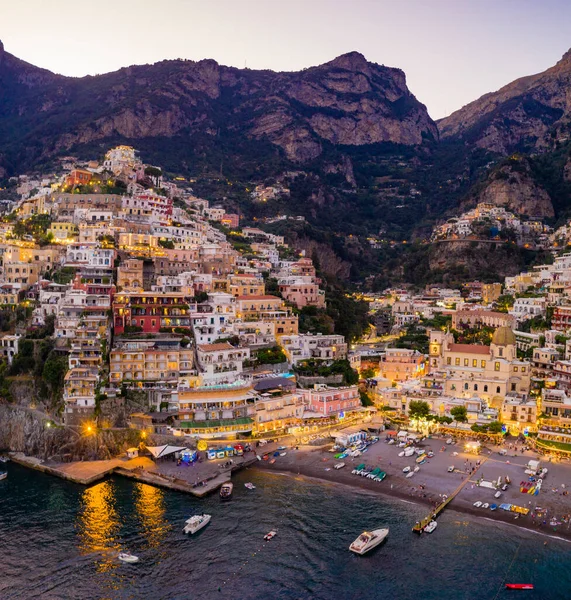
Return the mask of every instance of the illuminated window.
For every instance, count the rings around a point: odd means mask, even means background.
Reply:
[[[469,359],[465,358],[464,361],[464,366],[469,366]]]
[[[495,362],[494,365],[494,370],[496,371],[500,371],[500,364],[499,362]]]
[[[447,357],[447,365],[451,365],[451,357]]]
[[[481,362],[481,367],[484,368],[486,367],[486,362],[487,361],[483,360]]]
[[[472,364],[473,367],[477,367],[477,359],[473,359]]]
[[[456,358],[455,361],[455,365],[458,366],[460,365],[460,358]]]

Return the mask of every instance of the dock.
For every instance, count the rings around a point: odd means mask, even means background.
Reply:
[[[454,491],[454,492],[442,502],[424,518],[421,520],[416,522],[412,529],[412,531],[419,534],[423,532],[424,528],[442,512],[446,507],[460,492],[470,480],[470,474]],[[488,457],[483,457],[480,464],[477,467],[473,474],[475,474],[486,461]]]

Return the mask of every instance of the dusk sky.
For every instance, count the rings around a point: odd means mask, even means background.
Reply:
[[[361,52],[371,61],[404,69],[410,90],[427,106],[432,118],[443,117],[485,93],[493,91],[519,77],[541,71],[555,64],[571,45],[571,2],[564,0],[164,0],[18,0],[0,0],[0,37],[7,51],[29,62],[62,74],[77,76],[107,72],[129,65],[155,62],[168,58],[204,59],[213,58],[222,64],[255,69],[296,70],[326,62],[343,53],[354,50]]]

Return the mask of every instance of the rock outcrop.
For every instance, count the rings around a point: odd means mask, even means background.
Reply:
[[[183,60],[162,61],[153,65],[133,66],[109,74],[79,78],[63,77],[25,63],[1,49],[0,54],[0,150],[20,159],[45,157],[100,140],[131,141],[146,138],[198,135],[268,141],[281,148],[288,159],[297,162],[311,161],[322,153],[324,144],[351,146],[389,142],[406,145],[419,145],[426,138],[437,139],[438,132],[425,107],[409,92],[403,71],[368,62],[360,53],[352,52],[323,65],[296,72],[281,72],[245,70],[222,66],[212,60],[191,61]]]
[[[571,98],[569,94],[571,83],[571,49],[562,58],[556,65],[539,74],[521,78],[503,87],[498,91],[486,94],[438,122],[441,138],[455,138],[498,153],[507,154],[516,150],[529,150],[540,151],[552,147],[555,141],[569,138],[569,122],[571,114]]]
[[[491,174],[484,187],[480,189],[466,204],[474,205],[480,203],[487,203],[503,207],[517,215],[542,218],[553,217],[555,213],[551,199],[548,193],[533,180],[528,159],[522,156],[512,158]]]

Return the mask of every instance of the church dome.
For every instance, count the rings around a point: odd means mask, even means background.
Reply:
[[[516,340],[515,335],[511,328],[504,326],[497,328],[493,335],[491,343],[500,346],[516,345]]]

